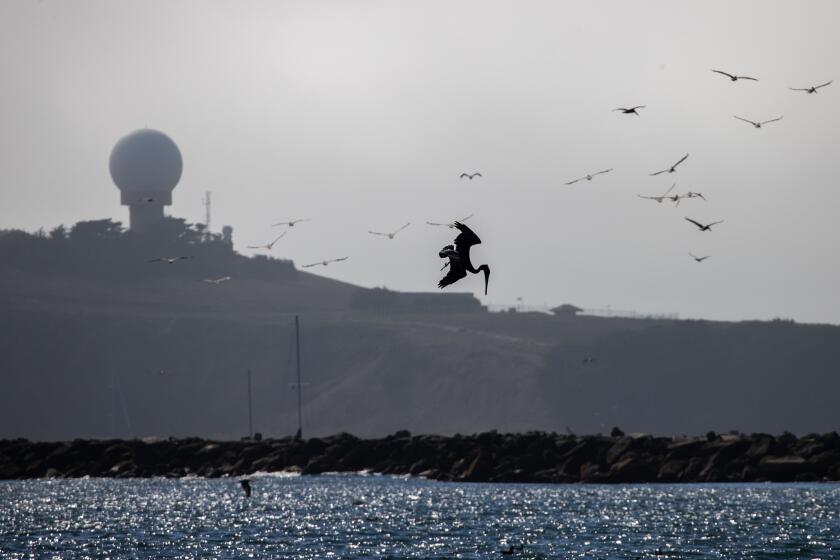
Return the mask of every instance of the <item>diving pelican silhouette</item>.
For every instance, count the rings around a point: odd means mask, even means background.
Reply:
[[[460,232],[455,239],[454,244],[443,247],[439,252],[439,257],[448,259],[449,273],[439,281],[438,287],[443,288],[454,283],[467,276],[467,272],[475,274],[483,271],[485,280],[485,294],[486,296],[489,281],[490,269],[488,265],[484,264],[476,268],[470,261],[470,249],[473,245],[480,244],[481,240],[471,229],[460,222],[455,221],[454,225]]]

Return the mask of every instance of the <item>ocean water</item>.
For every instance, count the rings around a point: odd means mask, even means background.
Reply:
[[[378,476],[334,475],[311,477],[265,475],[252,477],[253,496],[245,499],[236,479],[101,479],[0,481],[0,559],[92,558],[395,558],[514,558],[617,559],[656,558],[683,559],[840,559],[840,484],[571,485],[463,484]],[[523,547],[506,556],[501,551],[511,545]]]

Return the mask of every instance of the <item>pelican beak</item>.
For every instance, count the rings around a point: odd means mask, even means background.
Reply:
[[[485,284],[485,295],[487,295],[487,290],[489,282],[489,278],[490,272],[489,267],[485,266],[484,268]]]

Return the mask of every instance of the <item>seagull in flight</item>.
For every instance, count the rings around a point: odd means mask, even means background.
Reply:
[[[754,81],[758,81],[758,79],[752,77],[744,76],[739,76],[735,75],[722,71],[714,69],[710,71],[721,74],[730,78],[730,80],[734,82],[740,79],[750,80]]]
[[[289,230],[285,231],[279,236],[269,243],[264,245],[251,246],[247,246],[247,248],[256,249],[263,249],[271,251],[275,243],[285,236]]]
[[[695,192],[689,191],[682,196],[685,198],[700,198],[706,201],[706,200],[702,193],[698,192]]]
[[[229,276],[225,276],[223,277],[212,279],[204,279],[200,280],[200,282],[207,283],[215,285],[219,285],[224,282],[228,281],[232,279],[233,278]]]
[[[461,179],[466,178],[470,179],[471,180],[476,177],[483,177],[482,173],[477,172],[475,172],[471,174],[466,173],[462,173],[459,178]]]
[[[433,226],[443,226],[455,229],[455,224],[460,222],[462,223],[470,219],[475,214],[471,214],[468,216],[460,219],[450,223],[440,223],[428,221],[426,223]]]
[[[480,239],[469,227],[460,222],[455,222],[454,225],[459,231],[453,245],[448,245],[439,250],[439,257],[448,259],[449,271],[445,277],[441,279],[438,285],[441,289],[456,282],[461,279],[466,277],[468,272],[475,274],[483,271],[485,280],[485,296],[487,293],[490,271],[489,265],[483,264],[476,268],[470,261],[470,248],[474,245],[482,243]]]
[[[769,120],[756,122],[733,115],[737,119],[752,124],[756,128],[762,128],[762,125],[781,120],[783,119],[783,116]]]
[[[565,183],[565,185],[571,185],[579,181],[584,180],[591,181],[594,176],[612,171],[612,168],[604,170],[595,173],[589,174],[577,179]]]
[[[654,200],[658,203],[662,203],[666,198],[670,198],[667,195],[673,190],[677,183],[674,183],[663,195],[659,196],[650,196],[636,195],[640,198]]]
[[[368,233],[375,235],[384,236],[389,239],[393,239],[398,233],[410,225],[410,221],[398,229],[392,232],[388,233],[378,232],[369,230]]]
[[[691,253],[691,252],[687,253],[697,262],[700,263],[709,258],[709,256],[698,257]]]
[[[307,221],[311,221],[311,219],[307,218],[305,219],[298,219],[272,224],[272,227],[280,226],[285,225],[289,227],[293,227],[294,225],[298,223]]]
[[[834,81],[832,80],[820,85],[814,86],[807,88],[789,88],[790,90],[797,91],[803,91],[809,94],[818,93],[818,89],[829,85]]]
[[[319,265],[327,266],[329,264],[333,262],[338,262],[343,261],[348,259],[349,257],[345,256],[340,258],[330,259],[309,264],[303,265],[302,264],[302,268],[308,268],[313,267]]]
[[[723,223],[723,220],[713,222],[705,225],[687,217],[685,217],[685,221],[686,220],[692,223],[698,227],[700,231],[712,231],[711,227],[717,224]]]
[[[643,106],[636,106],[629,108],[617,108],[612,111],[620,111],[624,114],[634,114],[638,116],[639,115],[637,111],[637,109],[645,108],[647,106],[641,105]]]
[[[161,257],[149,260],[148,263],[157,262],[165,262],[168,264],[173,264],[180,260],[185,260],[195,258],[192,256],[178,256],[174,257]]]
[[[664,173],[673,173],[676,171],[676,167],[688,158],[689,154],[688,153],[669,168],[656,172],[650,174],[651,176],[655,176]]]

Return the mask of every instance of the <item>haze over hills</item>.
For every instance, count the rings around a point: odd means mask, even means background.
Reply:
[[[246,370],[253,370],[254,429],[268,435],[289,435],[298,428],[294,379],[293,317],[300,314],[305,436],[349,432],[361,436],[380,436],[403,428],[418,433],[471,433],[485,430],[607,432],[613,427],[662,434],[697,434],[712,430],[823,432],[837,429],[833,401],[840,384],[835,374],[840,352],[840,327],[796,324],[788,321],[730,323],[609,318],[535,313],[488,313],[469,293],[408,294],[353,286],[296,269],[291,261],[237,255],[227,239],[172,218],[156,234],[137,235],[108,220],[78,223],[69,232],[59,228],[48,235],[9,231],[0,234],[0,368],[4,389],[0,395],[0,438],[69,439],[77,437],[186,436],[237,438],[247,433]],[[148,260],[181,254],[195,257],[171,265]],[[227,276],[232,279],[215,286],[200,280]]]

